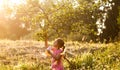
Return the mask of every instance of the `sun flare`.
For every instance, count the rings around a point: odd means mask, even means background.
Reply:
[[[4,6],[10,6],[11,7],[22,4],[26,4],[26,0],[0,0],[0,10],[3,9]]]
[[[0,11],[2,8],[3,4],[3,0],[0,0]]]
[[[27,0],[8,0],[8,1],[10,5],[11,6],[23,4],[27,3],[25,1]]]
[[[44,0],[39,0],[39,3],[44,3],[46,1]]]

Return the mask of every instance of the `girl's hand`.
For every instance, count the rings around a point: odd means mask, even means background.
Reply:
[[[65,53],[61,53],[61,55],[64,59],[66,57]]]
[[[51,51],[51,47],[48,47],[47,49],[47,53],[51,55],[52,54]]]
[[[51,47],[48,47],[47,50],[51,50]]]
[[[65,49],[65,46],[64,45],[61,49],[63,53]]]

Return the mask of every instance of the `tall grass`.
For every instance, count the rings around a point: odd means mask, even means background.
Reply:
[[[119,70],[120,68],[120,42],[106,44],[102,44],[98,43],[97,44],[93,43],[84,43],[74,42],[70,41],[72,42],[67,42],[66,45],[67,58],[69,58],[70,62],[70,64],[65,61],[64,60],[64,64],[65,70]],[[45,50],[44,46],[44,42],[32,41],[21,40],[21,41],[1,40],[0,43],[0,70],[50,70],[50,62],[51,64],[50,58],[47,58],[42,55],[42,52],[43,54]]]
[[[80,56],[77,56],[71,59],[71,64],[69,66],[69,70],[119,70],[120,68],[120,46],[119,42],[117,43],[115,43],[111,44],[113,43],[101,45],[104,46],[100,48],[93,53],[88,52],[80,54],[76,54]]]

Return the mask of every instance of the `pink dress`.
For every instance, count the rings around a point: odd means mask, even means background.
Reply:
[[[63,63],[62,62],[62,58],[59,59],[61,60],[55,60],[53,57],[52,60],[52,66],[51,64],[52,70],[64,70]],[[62,51],[63,50],[59,49],[52,48],[53,54],[54,55],[56,56],[60,54]]]

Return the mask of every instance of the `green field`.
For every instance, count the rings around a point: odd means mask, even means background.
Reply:
[[[96,43],[88,43],[70,42],[66,42],[66,55],[69,60],[70,60],[71,64],[67,63],[67,61],[63,60],[64,64],[65,70],[120,70],[120,42],[106,44]],[[44,53],[45,49],[44,44],[43,42],[33,41],[21,40],[15,41],[7,40],[3,40],[1,41],[0,42],[0,70],[49,70],[50,68],[50,57],[46,57]]]

